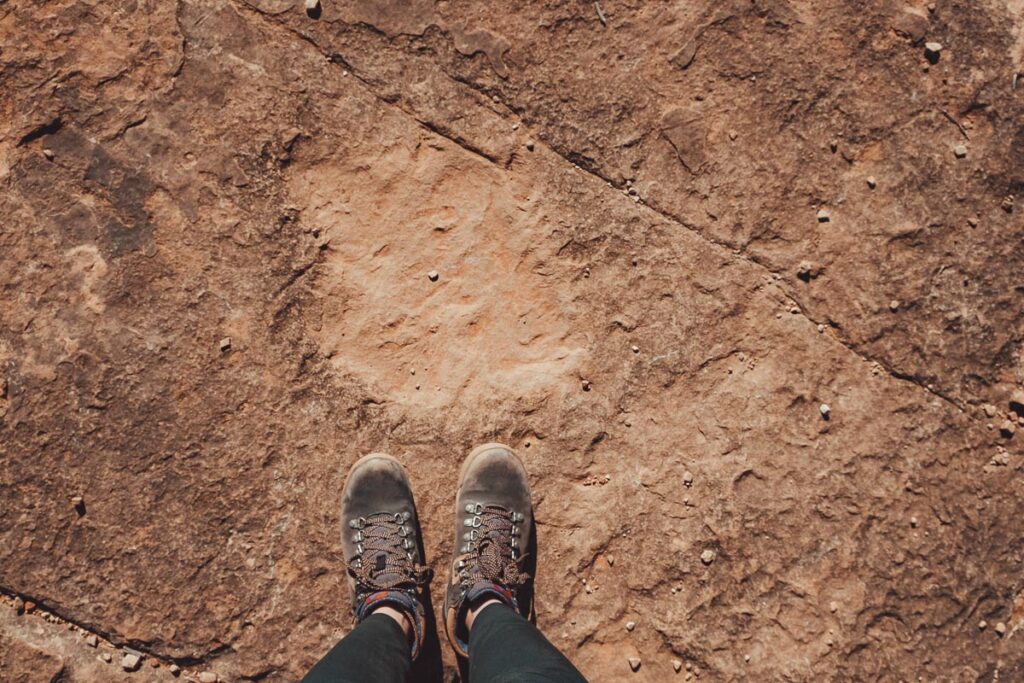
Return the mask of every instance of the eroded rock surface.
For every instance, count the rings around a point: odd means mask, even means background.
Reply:
[[[35,602],[76,629],[54,675],[89,680],[76,655],[88,632],[163,664],[121,676],[166,681],[169,664],[234,680],[294,681],[351,626],[335,511],[345,471],[364,452],[387,449],[404,462],[415,485],[431,564],[443,575],[457,465],[475,443],[498,439],[517,447],[533,477],[539,538],[538,623],[593,681],[663,681],[699,668],[702,680],[1011,680],[1022,674],[1021,440],[1000,430],[1023,383],[1024,85],[1011,86],[1023,58],[1019,2],[794,2],[600,3],[553,3],[324,2],[317,21],[297,2],[255,0],[112,3],[0,2],[0,590]],[[0,620],[6,641],[30,649],[24,615]],[[944,44],[934,65],[923,54],[926,40]]]

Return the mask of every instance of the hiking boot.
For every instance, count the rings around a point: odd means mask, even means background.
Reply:
[[[468,657],[468,631],[465,621],[470,606],[492,597],[523,614],[528,614],[530,609],[527,587],[530,579],[523,569],[524,552],[531,540],[533,518],[530,489],[525,467],[509,447],[493,443],[481,446],[472,451],[462,466],[456,499],[455,540],[454,555],[445,602],[445,622],[447,637],[458,655]]]
[[[357,625],[375,609],[387,604],[406,615],[411,625],[411,648],[413,660],[418,656],[423,641],[425,622],[422,594],[431,577],[431,569],[424,567],[420,547],[419,527],[411,488],[400,462],[385,454],[370,454],[357,461],[350,471],[343,491],[341,508],[342,524],[342,547],[353,594],[353,609]]]

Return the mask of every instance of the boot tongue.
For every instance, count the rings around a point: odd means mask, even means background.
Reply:
[[[372,558],[373,566],[372,573],[375,580],[384,585],[396,585],[404,578],[403,574],[395,570],[393,566],[389,568],[386,563],[388,555],[384,552],[379,552]]]

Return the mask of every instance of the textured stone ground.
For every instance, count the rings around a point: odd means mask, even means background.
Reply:
[[[532,474],[539,537],[538,624],[595,681],[736,680],[1024,680],[1024,533],[1022,423],[1009,400],[1024,384],[1024,80],[1024,5],[1018,0],[627,2],[538,2],[326,1],[317,20],[292,0],[71,1],[0,0],[0,433],[0,679],[171,681],[170,666],[236,681],[294,681],[351,626],[338,540],[337,502],[345,471],[364,452],[386,449],[404,462],[415,485],[430,561],[443,574],[457,466],[474,443],[499,439],[517,448]],[[138,672],[120,670],[121,647],[146,655]],[[925,57],[926,40],[944,45],[935,64]],[[19,616],[15,600],[38,605]]]

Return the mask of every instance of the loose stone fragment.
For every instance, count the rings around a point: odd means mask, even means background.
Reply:
[[[16,614],[21,615],[25,610],[25,603],[23,599],[19,597],[14,599],[14,605]]]
[[[605,558],[609,566],[613,566],[615,561],[615,559],[613,555],[609,555]]]
[[[307,15],[314,19],[320,16],[322,9],[320,0],[305,0],[305,7]]]
[[[1009,405],[1010,409],[1019,415],[1024,415],[1024,391],[1020,390],[1016,390],[1009,399]]]
[[[51,161],[56,157],[52,149],[47,148],[43,150],[43,155],[47,160]]]
[[[925,45],[925,56],[928,61],[933,64],[938,62],[941,53],[943,49],[943,44],[936,42],[927,42]]]
[[[978,629],[982,631],[986,629],[988,623],[984,620],[980,620],[977,626],[979,628]]]
[[[683,482],[685,486],[690,487],[693,481],[693,475],[690,471],[686,471],[683,475]]]
[[[870,175],[867,179],[867,183],[870,189],[875,189],[877,186],[877,181],[875,177]]]
[[[220,340],[219,344],[219,348],[221,352],[226,352],[230,350],[232,345],[232,341],[230,337],[225,337]]]
[[[838,148],[838,141],[834,139],[830,141],[829,146],[832,153],[836,152]]]
[[[997,410],[995,406],[990,404],[985,404],[984,409],[985,415],[990,418],[995,417]]]
[[[172,664],[168,669],[171,674],[175,676],[179,675],[179,674],[181,670],[179,666],[175,664]]]
[[[817,219],[819,223],[824,223],[829,222],[831,217],[829,210],[822,208],[817,213]]]
[[[682,664],[681,660],[677,659],[673,659],[672,662],[672,666],[675,672],[678,673],[682,668]]]
[[[967,147],[962,144],[958,145],[954,148],[954,155],[959,159],[965,158],[967,155]]]
[[[439,277],[439,273],[433,270],[428,272],[428,279],[433,282],[434,282],[438,281]]]
[[[121,663],[121,667],[126,671],[133,671],[137,669],[141,662],[141,658],[139,655],[132,653],[124,653]]]
[[[1014,208],[1015,198],[1013,194],[1006,196],[1001,203],[1001,207],[1004,211],[1008,213],[1012,213]]]
[[[636,626],[636,622],[634,621],[627,621],[625,625],[626,630],[630,632],[634,630]]]
[[[819,411],[822,417],[826,420],[830,419],[831,407],[827,404],[824,403],[819,406]]]
[[[86,644],[90,647],[94,648],[98,646],[98,639],[96,635],[90,634],[86,639]]]
[[[889,302],[889,306],[890,310],[894,312],[898,310],[901,303],[897,300],[893,300]]]
[[[1013,421],[1005,420],[1000,427],[1000,434],[1006,438],[1011,438],[1015,433],[1016,429],[1016,425]]]
[[[641,660],[637,657],[631,657],[627,660],[632,671],[637,672],[641,665]]]
[[[535,147],[535,142],[532,140],[528,140],[525,144],[526,147],[528,151],[534,151]]]
[[[833,601],[832,600],[829,604],[829,608],[830,612],[835,613],[838,609],[839,606],[837,602]]]
[[[1004,622],[998,622],[994,628],[995,632],[1000,636],[1003,636],[1006,632],[1007,628]]]
[[[918,520],[915,516],[910,518],[910,523],[911,527],[916,528],[918,525]]]
[[[640,349],[639,346],[636,345],[632,345],[631,349],[634,354],[639,353]]]
[[[706,565],[713,563],[716,557],[716,553],[711,549],[707,549],[701,553],[700,558],[701,562]]]
[[[818,324],[817,326],[817,330],[819,333],[823,333],[825,329],[825,326],[822,324]]]

